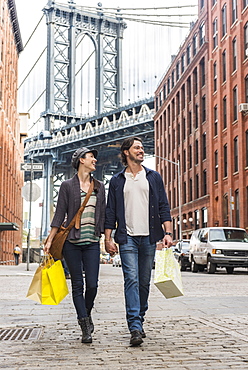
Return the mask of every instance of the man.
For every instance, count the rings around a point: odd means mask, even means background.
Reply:
[[[125,167],[121,172],[113,176],[110,182],[106,212],[105,227],[105,250],[112,255],[118,251],[117,247],[111,237],[112,230],[116,228],[114,239],[119,244],[119,248],[121,259],[124,278],[124,286],[126,309],[126,317],[129,330],[131,334],[130,345],[137,346],[141,344],[146,335],[143,329],[144,316],[148,308],[148,300],[152,267],[153,265],[157,241],[162,240],[164,247],[170,247],[172,244],[171,221],[170,210],[162,179],[158,172],[154,171],[142,166],[144,158],[144,149],[141,139],[137,137],[134,137],[125,139],[121,147],[121,153],[122,161]]]
[[[14,248],[14,255],[15,261],[15,265],[19,265],[19,259],[21,251],[20,247],[18,246],[20,245],[16,245]]]

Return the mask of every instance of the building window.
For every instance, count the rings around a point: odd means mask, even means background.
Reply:
[[[201,10],[204,6],[204,2],[206,2],[204,0],[200,0],[200,8]]]
[[[188,44],[186,53],[187,55],[187,65],[191,64],[190,63],[190,57],[191,45],[189,45]]]
[[[183,133],[182,131],[183,136],[183,140],[187,139],[186,138],[186,121],[185,116],[182,121],[182,129]]]
[[[239,200],[239,190],[237,190],[239,189],[235,190],[234,196],[235,210],[235,217],[236,227],[239,227],[240,225],[240,217]]]
[[[213,82],[214,92],[218,91],[217,90],[217,64],[216,61],[213,65],[213,74],[214,80]]]
[[[181,99],[182,109],[186,108],[185,107],[185,85],[183,85],[181,91]]]
[[[173,69],[171,77],[171,87],[173,88],[175,83],[174,74],[175,74]]]
[[[237,17],[237,0],[232,0],[232,23],[234,23],[236,21]]]
[[[225,3],[222,9],[222,38],[227,32],[227,8]]]
[[[223,167],[224,171],[223,176],[226,177],[227,177],[228,173],[227,158],[227,144],[225,144],[224,147],[224,154],[223,152],[224,156],[224,169]]]
[[[233,121],[236,121],[238,118],[238,101],[237,86],[235,86],[233,90]]]
[[[223,129],[226,129],[227,127],[227,102],[226,95],[223,99]]]
[[[193,72],[193,83],[194,89],[193,87],[194,93],[195,96],[198,92],[198,77],[197,68],[195,68]]]
[[[188,96],[188,102],[192,101],[191,100],[191,93],[192,95],[191,86],[191,77],[189,76],[187,80],[187,88],[188,92],[187,90]]]
[[[195,104],[195,128],[198,128],[199,120],[198,104]]]
[[[184,148],[183,153],[183,172],[186,172],[186,151]]]
[[[183,202],[185,205],[186,201],[186,182],[183,182]]]
[[[167,81],[167,93],[169,96],[170,90],[170,76]]]
[[[217,47],[218,43],[218,27],[217,18],[215,18],[213,22],[213,48],[215,49]]]
[[[166,100],[166,82],[164,85],[163,92],[164,100]]]
[[[199,28],[199,35],[200,41],[199,39],[200,45],[201,47],[205,41],[205,24],[204,22],[202,23],[201,24]]]
[[[191,170],[192,166],[192,145],[190,145],[189,148],[189,167]]]
[[[201,80],[201,86],[202,88],[205,84],[205,60],[203,57],[200,62],[200,66]]]
[[[202,98],[202,122],[203,124],[206,120],[206,98],[205,94]]]
[[[173,99],[172,102],[172,121],[176,120],[175,119],[175,99]]]
[[[234,172],[238,172],[238,137],[237,135],[234,139]]]
[[[179,146],[180,144],[180,124],[178,124],[177,135],[177,142]]]
[[[222,54],[222,82],[225,82],[226,80],[226,50],[224,50]]]
[[[217,2],[217,0],[212,0],[212,6],[214,6]]]
[[[248,5],[248,0],[243,0],[243,8],[247,7]]]
[[[246,167],[248,167],[248,130],[246,130]]]
[[[208,170],[204,169],[203,174],[203,179],[202,177],[203,183],[203,196],[207,194],[207,171]]]
[[[185,69],[185,55],[184,53],[181,57],[181,73],[183,73]]]
[[[218,180],[218,150],[216,150],[214,154],[215,166],[215,182],[219,181]]]
[[[180,76],[180,63],[178,60],[176,67],[176,80],[178,80]]]
[[[202,226],[203,228],[207,227],[208,217],[207,208],[202,208]]]
[[[195,164],[197,165],[199,162],[199,148],[198,139],[196,139],[195,142]]]
[[[192,195],[193,189],[192,182],[192,178],[190,178],[189,183],[189,201],[192,201]]]
[[[192,113],[190,110],[188,113],[188,120],[189,134],[192,134]]]
[[[176,107],[177,115],[181,114],[180,113],[180,93],[179,90],[176,96]]]
[[[205,160],[207,156],[207,142],[206,137],[206,133],[207,132],[203,133],[202,138],[202,159]]]
[[[214,136],[217,136],[218,134],[218,112],[217,105],[215,105],[214,110]]]
[[[233,71],[236,71],[237,69],[237,42],[236,37],[235,37],[232,42],[233,59]]]
[[[248,56],[248,22],[247,22],[244,27],[244,58],[246,59]]]
[[[159,107],[158,106],[158,96],[156,96],[156,105],[155,109],[157,112]]]
[[[196,199],[199,198],[199,176],[200,175],[196,174],[195,183],[195,197]]]
[[[193,56],[195,56],[197,52],[197,34],[195,34],[193,38]]]

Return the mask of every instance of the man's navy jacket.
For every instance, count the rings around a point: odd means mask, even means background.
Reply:
[[[162,179],[159,173],[143,166],[146,172],[146,177],[149,184],[149,228],[150,242],[154,243],[162,239],[164,235],[164,231],[161,225],[166,221],[171,221],[170,208]],[[123,169],[120,173],[114,175],[110,181],[106,211],[105,225],[105,229],[116,229],[114,237],[116,243],[121,244],[127,243],[127,232],[125,219],[124,198],[124,194],[123,190],[126,179],[124,173],[126,169]]]

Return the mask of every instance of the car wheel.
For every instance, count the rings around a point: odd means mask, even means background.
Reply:
[[[193,273],[197,273],[199,268],[198,267],[198,263],[197,265],[192,257],[191,264],[191,270]]]
[[[180,258],[179,262],[180,270],[182,271],[186,271],[186,267],[182,262]]]
[[[233,274],[234,268],[235,267],[226,267],[226,270],[227,274]]]
[[[207,273],[210,274],[214,274],[216,270],[216,264],[212,263],[209,257],[208,256],[207,267]]]

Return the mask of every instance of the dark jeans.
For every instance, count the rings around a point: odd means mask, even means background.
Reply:
[[[148,236],[129,236],[128,234],[126,244],[119,245],[120,254],[122,263],[122,268],[124,276],[124,288],[126,308],[126,315],[129,331],[138,330],[141,332],[145,314],[148,308],[148,299],[150,287],[151,272],[153,266],[156,247],[156,244],[151,244]]]
[[[81,319],[89,315],[93,307],[95,298],[97,293],[99,269],[100,255],[100,249],[99,242],[95,242],[87,245],[81,246],[66,241],[63,248],[63,255],[71,275],[72,293],[74,305],[76,309],[78,319]],[[84,281],[82,273],[82,263],[85,271],[85,288],[84,285]]]
[[[18,265],[19,263],[19,256],[21,255],[14,253],[15,263],[15,265]]]

